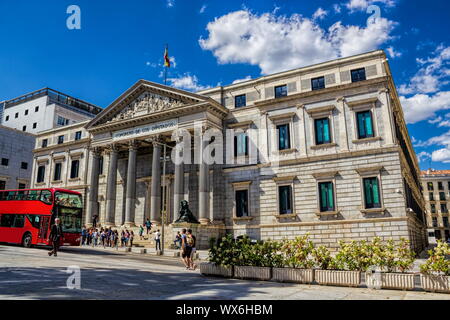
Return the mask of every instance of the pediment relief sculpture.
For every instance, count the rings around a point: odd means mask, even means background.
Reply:
[[[117,114],[110,120],[107,123],[123,120],[131,119],[132,118],[143,115],[175,108],[182,106],[184,103],[178,100],[171,98],[158,95],[153,93],[148,92],[141,94],[138,98],[128,105]]]

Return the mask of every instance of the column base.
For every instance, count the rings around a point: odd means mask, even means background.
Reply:
[[[110,227],[116,227],[115,224],[115,223],[110,222],[106,222],[105,221],[104,226],[109,228]]]
[[[160,221],[156,220],[151,220],[149,221],[153,224],[151,225],[158,226],[156,225],[161,225],[161,221],[159,220]]]
[[[134,222],[125,222],[124,225],[126,227],[135,227],[136,226]]]
[[[210,224],[210,219],[206,218],[200,218],[199,221],[201,225],[206,225]]]

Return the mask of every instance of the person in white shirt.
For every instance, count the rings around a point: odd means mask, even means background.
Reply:
[[[161,234],[159,228],[155,233],[154,239],[155,241],[156,247],[156,251],[161,251],[161,241],[160,243]]]

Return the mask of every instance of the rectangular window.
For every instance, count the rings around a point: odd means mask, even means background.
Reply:
[[[71,179],[78,178],[79,174],[79,160],[73,160],[71,164],[71,172],[70,177]]]
[[[37,127],[37,123],[33,123],[33,129],[36,129]]]
[[[433,182],[429,182],[428,181],[427,186],[428,191],[433,191],[434,189]]]
[[[9,159],[5,158],[2,158],[1,161],[1,165],[4,166],[8,166],[9,164]]]
[[[0,217],[0,226],[3,227],[12,227],[14,222],[14,215],[10,214],[2,214]]]
[[[287,96],[287,85],[283,85],[281,86],[276,86],[275,89],[275,98],[278,98]]]
[[[311,84],[312,90],[317,90],[324,89],[325,87],[325,78],[323,77],[317,77],[319,78],[315,78],[311,79]]]
[[[351,70],[351,74],[352,82],[357,82],[366,80],[366,77],[365,68],[361,68],[359,69]]]
[[[429,194],[429,199],[430,201],[434,201],[434,195],[431,191]]]
[[[36,106],[35,108],[35,112],[38,112],[39,110],[39,106]]]
[[[365,206],[366,209],[377,208],[381,208],[380,193],[378,180],[377,176],[372,178],[364,178],[363,181],[364,192]]]
[[[440,205],[441,209],[441,213],[448,213],[447,205],[446,204],[442,204]]]
[[[331,143],[331,139],[329,123],[329,118],[324,118],[320,119],[315,119],[315,133],[316,145]]]
[[[16,113],[15,116],[15,118],[18,118],[19,114],[20,113]]]
[[[445,228],[448,228],[449,226],[449,218],[447,217],[443,217],[443,224]]]
[[[28,163],[26,162],[21,162],[21,169],[27,170],[28,168]]]
[[[438,184],[438,190],[444,190],[443,183],[439,181]]]
[[[29,109],[25,110],[24,114],[27,115],[28,115],[28,110]]]
[[[38,168],[37,179],[37,183],[41,183],[44,182],[45,178],[45,166],[39,166]]]
[[[448,188],[450,191],[450,180],[448,183]]]
[[[5,119],[5,123],[7,121],[9,121],[9,115],[7,115]]]
[[[441,231],[439,230],[435,230],[435,237],[437,240],[441,240],[442,236],[441,235]]]
[[[57,121],[57,125],[62,126],[68,125],[69,124],[69,120],[63,117],[59,116],[58,115]]]
[[[23,126],[22,131],[26,132],[24,131],[26,131],[26,126]]]
[[[6,188],[6,181],[2,180],[0,180],[0,190],[5,190]]]
[[[292,189],[290,185],[288,186],[279,186],[279,209],[280,214],[291,214],[293,213],[292,208]]]
[[[58,136],[58,144],[60,144],[64,143],[64,135],[60,135],[62,136]]]
[[[435,204],[431,204],[430,206],[431,210],[431,213],[436,213],[436,208]]]
[[[321,212],[334,211],[335,211],[333,182],[322,182],[320,183],[319,184],[319,192],[320,210]]]
[[[445,192],[439,192],[439,197],[440,201],[446,201]]]
[[[80,140],[82,135],[82,132],[81,131],[77,131],[75,134],[75,140]]]
[[[434,227],[438,227],[438,224],[437,217],[432,217],[433,228]]]
[[[291,149],[290,138],[290,133],[289,124],[282,124],[284,125],[279,125],[277,126],[278,140],[278,149],[281,150]]]
[[[22,183],[19,183],[18,188],[19,189],[25,189],[26,188],[26,184]]]
[[[41,144],[42,148],[43,148],[47,147],[48,143],[48,139],[43,139],[42,142],[42,146]]]
[[[246,95],[245,94],[241,95],[235,96],[235,108],[242,107],[246,106]]]
[[[372,137],[374,137],[373,124],[372,116],[371,111],[362,111],[364,112],[359,112],[356,114],[358,131],[358,138],[361,139]]]
[[[102,155],[99,160],[99,175],[102,175],[103,173],[104,159]]]
[[[235,157],[240,156],[247,156],[248,154],[248,137],[247,133],[239,133],[235,135],[234,140],[234,153]]]
[[[53,180],[56,181],[60,181],[61,179],[61,175],[62,163],[57,163],[55,164],[54,175]]]
[[[248,190],[237,190],[235,194],[236,202],[236,216],[239,217],[249,216],[248,207]]]

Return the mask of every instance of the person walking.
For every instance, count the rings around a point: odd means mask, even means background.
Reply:
[[[191,251],[190,252],[190,248],[187,244],[187,239],[186,230],[187,229],[183,228],[181,234],[181,255],[182,261],[186,268],[188,270],[190,266],[188,257],[190,257]]]
[[[57,218],[55,220],[55,224],[51,226],[51,231],[49,237],[49,243],[51,240],[52,246],[52,250],[47,254],[50,256],[54,255],[56,258],[59,248],[61,239],[63,239],[63,232],[60,220],[61,219]]]
[[[134,232],[131,230],[129,234],[130,247],[134,246],[133,245],[134,236]]]
[[[161,234],[159,229],[155,232],[155,236],[154,238],[156,246],[156,251],[158,251],[158,247],[160,252],[161,250],[161,244],[160,240]]]
[[[98,217],[99,216],[95,215],[94,214],[92,222],[93,228],[96,228],[97,226],[97,221]]]
[[[148,218],[147,218],[145,223],[146,229],[146,234],[148,235],[151,229],[151,226],[152,224]]]
[[[81,233],[81,246],[85,245],[87,235],[87,231],[85,226],[83,226]]]
[[[143,240],[143,235],[144,229],[142,225],[140,225],[139,232],[140,241],[141,240]]]
[[[196,238],[193,234],[191,229],[188,229],[187,232],[187,243],[192,249],[191,248],[190,263],[190,267],[194,270],[196,270],[197,267],[195,263],[194,262],[196,251]]]

